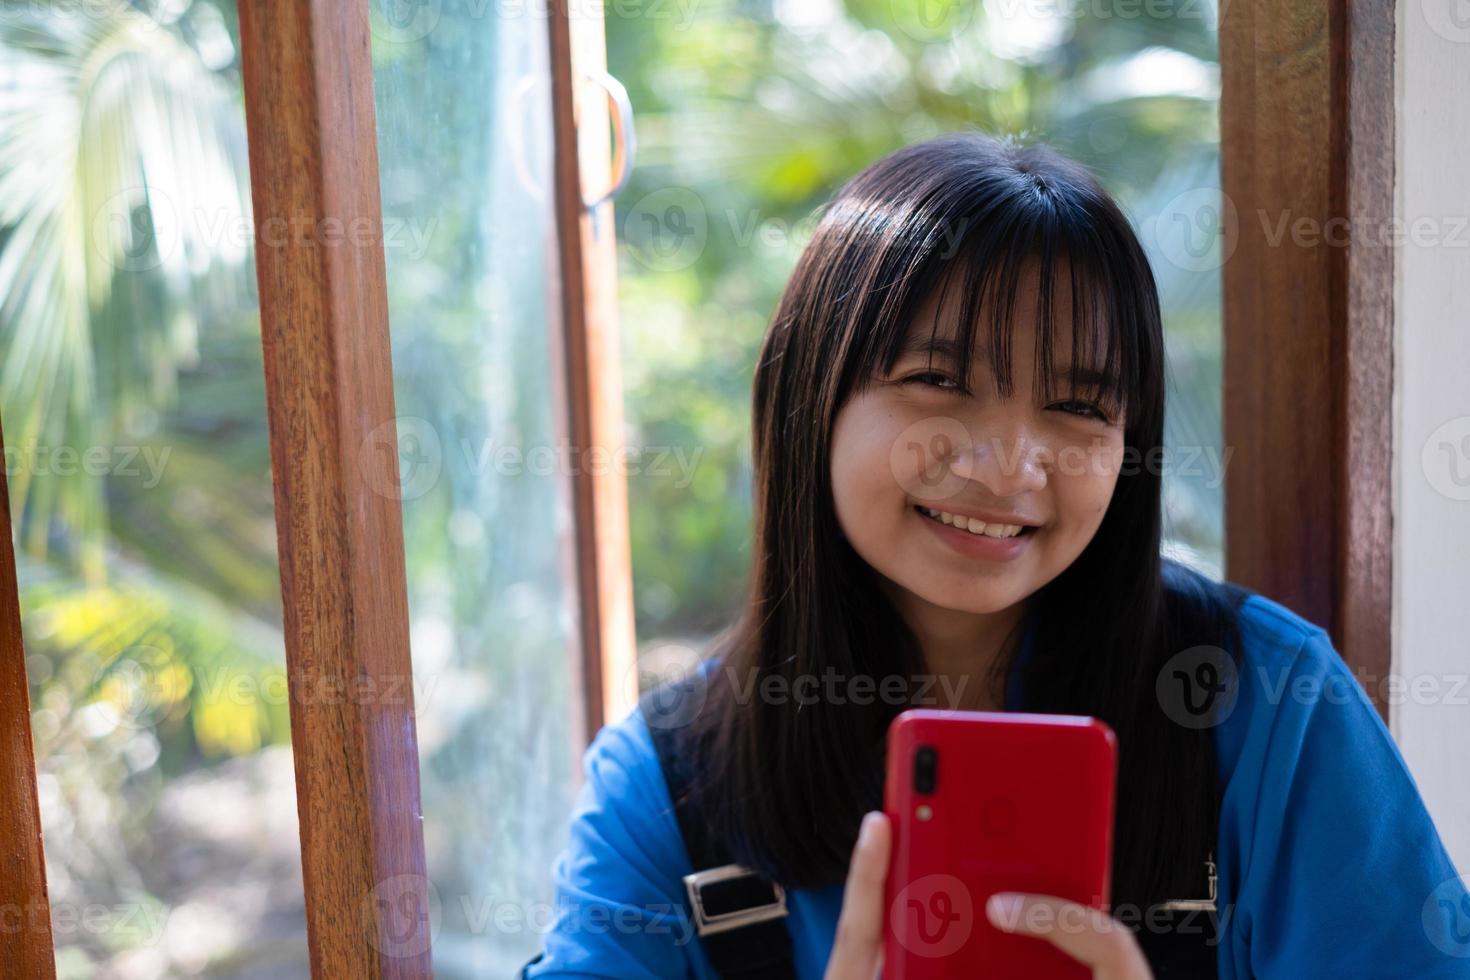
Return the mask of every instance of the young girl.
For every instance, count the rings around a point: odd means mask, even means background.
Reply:
[[[1095,715],[1113,726],[1120,750],[1110,916],[1042,895],[1001,895],[974,912],[996,927],[1031,933],[1106,977],[1470,977],[1470,901],[1389,732],[1321,630],[1268,599],[1222,586],[1161,558],[1160,474],[1165,392],[1163,339],[1155,279],[1127,220],[1089,172],[1047,148],[963,133],[908,147],[866,168],[831,201],[782,296],[760,353],[753,387],[754,558],[747,604],[698,672],[599,733],[585,757],[585,783],[556,872],[557,919],[526,976],[872,978],[880,971],[890,829],[881,813],[885,729],[899,711],[914,705]],[[784,889],[784,911],[766,884],[750,925],[698,931],[684,879],[713,853]],[[1182,928],[1174,901],[1212,899],[1209,921]],[[983,779],[984,759],[965,766]]]

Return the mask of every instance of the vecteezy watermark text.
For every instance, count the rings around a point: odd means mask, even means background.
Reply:
[[[106,476],[132,479],[142,477],[142,488],[153,489],[161,482],[172,450],[171,446],[97,445],[81,448],[70,445],[31,445],[5,446],[4,461],[6,476],[12,478],[21,475],[37,477]]]
[[[686,490],[691,484],[705,447],[661,446],[578,446],[564,439],[530,446],[488,438],[478,441],[466,437],[447,443],[433,423],[419,416],[402,416],[378,425],[364,437],[359,458],[363,471],[374,491],[403,501],[423,496],[436,486],[447,464],[457,472],[468,472],[474,476],[533,477],[576,476],[585,473],[595,476],[674,478],[673,487]],[[386,454],[397,455],[397,476],[383,464],[390,459]],[[448,463],[457,451],[460,460]]]
[[[734,667],[726,666],[723,673],[734,690],[736,701],[743,705],[758,697],[763,704],[774,705],[794,702],[799,705],[827,704],[832,705],[852,704],[862,706],[878,702],[896,706],[957,705],[970,679],[969,675],[958,676],[924,674],[908,676],[898,675],[844,674],[829,666],[820,674],[802,673],[792,676],[770,673],[761,678],[757,670],[748,670],[743,681]],[[936,690],[944,695],[942,700],[935,697]]]

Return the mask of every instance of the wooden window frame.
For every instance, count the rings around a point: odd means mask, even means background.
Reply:
[[[1388,720],[1383,684],[1391,664],[1393,249],[1378,237],[1394,218],[1395,11],[1392,0],[1231,0],[1220,28],[1222,188],[1239,230],[1228,235],[1223,269],[1224,443],[1234,452],[1225,482],[1226,577],[1266,593],[1325,629],[1350,668],[1370,684],[1377,709]]]
[[[565,371],[565,421],[572,446],[602,448],[612,460],[624,444],[613,201],[607,198],[589,209],[587,188],[604,189],[615,179],[609,154],[608,106],[601,91],[585,81],[606,71],[605,30],[600,6],[572,8],[571,0],[554,0],[548,25],[551,56],[554,163],[561,320],[561,334],[553,348]],[[572,475],[575,587],[578,598],[584,741],[631,709],[637,696],[636,651],[626,479],[612,467],[602,471],[582,465]]]
[[[381,234],[326,243],[316,232],[338,221],[343,228],[382,227],[367,4],[337,0],[241,0],[239,14],[266,387],[306,913],[312,976],[423,978],[431,975],[429,905],[421,813],[401,504],[389,332],[385,261]]]
[[[0,467],[0,754],[0,880],[0,940],[3,944],[5,967],[15,975],[40,980],[55,980],[55,960],[30,719],[29,693],[20,612],[7,472]],[[0,432],[0,458],[4,458],[4,439]]]

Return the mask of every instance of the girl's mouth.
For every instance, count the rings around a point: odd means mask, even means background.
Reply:
[[[988,562],[1008,562],[1016,559],[1029,549],[1036,530],[1035,526],[1008,524],[988,524],[932,508],[915,506],[915,510],[925,525],[948,549],[970,560]]]
[[[1033,533],[1037,529],[1030,525],[988,523],[964,516],[917,505],[913,508],[922,516],[931,521],[980,537],[1002,540],[1024,537]]]

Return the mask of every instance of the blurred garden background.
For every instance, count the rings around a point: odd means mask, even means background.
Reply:
[[[219,0],[5,2],[0,5],[0,391],[59,972],[62,977],[306,977],[307,970],[235,7]],[[1194,468],[1165,474],[1171,550],[1216,575],[1221,553],[1218,143],[1215,7],[1205,0],[622,0],[589,7],[605,14],[609,70],[628,87],[637,119],[636,170],[616,202],[627,441],[689,464],[629,478],[639,648],[649,657],[699,645],[727,621],[741,595],[749,553],[749,386],[756,349],[775,301],[826,197],[867,162],[911,141],[970,126],[1042,138],[1093,167],[1136,222],[1163,291],[1172,380],[1168,438]],[[435,965],[440,976],[507,975],[541,943],[533,924],[513,931],[486,927],[497,902],[531,910],[550,900],[549,868],[572,802],[575,751],[565,743],[572,622],[556,544],[567,533],[564,480],[485,470],[479,449],[553,439],[550,271],[548,71],[538,7],[460,0],[371,0],[390,308],[401,427],[436,445],[444,463],[435,480],[403,490],[427,841],[439,902]]]

